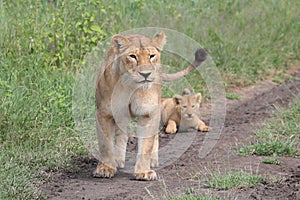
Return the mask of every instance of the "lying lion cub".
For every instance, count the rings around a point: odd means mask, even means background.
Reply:
[[[165,130],[166,133],[171,134],[178,132],[184,132],[192,129],[205,132],[210,129],[203,121],[199,119],[199,108],[201,100],[201,94],[199,93],[192,95],[188,89],[183,90],[183,96],[176,95],[172,98],[166,98],[162,99],[162,106],[161,117],[163,125],[166,127]]]
[[[96,115],[96,126],[98,135],[99,153],[99,163],[94,173],[94,177],[99,177],[110,178],[114,176],[118,168],[124,168],[125,163],[126,147],[128,139],[127,127],[131,119],[137,119],[137,125],[136,136],[138,139],[138,150],[134,173],[136,180],[153,180],[157,179],[156,172],[149,167],[158,166],[158,136],[160,121],[160,110],[162,82],[175,80],[184,76],[197,67],[206,59],[207,54],[205,50],[201,49],[197,50],[195,54],[195,61],[187,68],[174,74],[166,74],[162,73],[162,67],[160,59],[161,52],[166,41],[165,34],[162,32],[151,38],[141,35],[114,35],[111,40],[111,47],[102,63],[101,69],[99,73],[96,89],[96,104],[97,108]]]

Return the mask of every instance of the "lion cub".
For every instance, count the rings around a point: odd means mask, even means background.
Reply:
[[[192,129],[205,132],[211,130],[203,121],[199,119],[199,110],[201,99],[201,93],[194,94],[196,95],[191,95],[189,89],[184,89],[182,96],[176,95],[172,98],[162,98],[161,102],[162,106],[161,117],[163,125],[166,127],[165,130],[166,133],[171,134],[178,132],[184,132]]]

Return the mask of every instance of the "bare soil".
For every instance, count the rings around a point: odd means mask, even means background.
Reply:
[[[172,197],[189,193],[195,196],[203,194],[218,196],[228,199],[289,199],[293,200],[300,199],[300,162],[299,158],[287,157],[280,157],[281,165],[262,164],[263,157],[253,156],[241,156],[237,154],[237,149],[246,145],[251,144],[255,139],[253,130],[259,127],[262,122],[272,116],[275,110],[279,107],[289,107],[292,100],[299,101],[300,83],[299,79],[300,75],[300,69],[294,75],[293,80],[283,84],[277,84],[270,81],[265,81],[256,85],[246,88],[233,90],[233,92],[240,94],[242,98],[239,100],[228,100],[225,124],[219,139],[211,152],[204,158],[199,159],[199,150],[207,133],[198,133],[192,144],[182,156],[177,161],[170,165],[157,170],[159,180],[150,182],[133,180],[131,174],[119,171],[115,177],[111,179],[101,179],[92,177],[92,171],[96,168],[97,161],[92,158],[78,158],[74,159],[74,165],[80,168],[77,172],[57,172],[53,173],[51,181],[41,186],[41,190],[47,195],[48,199],[88,199],[92,200],[105,199],[169,199]],[[209,189],[205,184],[205,180],[211,172],[225,172],[224,171],[233,171],[237,170],[252,173],[257,173],[268,177],[266,181],[252,188],[245,189],[215,190]],[[201,109],[202,113],[208,113],[203,119],[208,123],[209,119],[209,103],[205,103]],[[160,138],[160,143],[163,145],[172,139],[173,135],[168,135]],[[132,147],[136,144],[134,142],[128,145]]]

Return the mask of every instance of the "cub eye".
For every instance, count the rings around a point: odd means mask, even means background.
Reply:
[[[150,60],[152,60],[155,56],[155,54],[152,54],[149,56]]]
[[[196,105],[192,105],[192,108],[196,107],[194,106]]]
[[[185,105],[181,106],[185,109],[188,107]]]
[[[137,59],[136,55],[132,54],[128,56],[130,56],[130,57],[136,60],[137,60]]]

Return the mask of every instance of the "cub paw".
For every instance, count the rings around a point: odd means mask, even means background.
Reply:
[[[107,165],[103,163],[99,163],[96,169],[93,173],[93,176],[97,178],[111,178],[115,175],[116,171],[116,169],[108,166],[109,165]]]
[[[140,173],[135,173],[135,179],[138,180],[146,181],[157,180],[157,176],[155,171],[154,170],[150,170],[148,171],[147,171],[143,173],[144,172]]]
[[[210,131],[212,129],[208,126],[204,125],[205,126],[200,126],[199,129],[199,131],[206,132]]]
[[[176,126],[174,126],[168,125],[165,130],[166,133],[168,134],[172,134],[176,133],[177,129]]]

